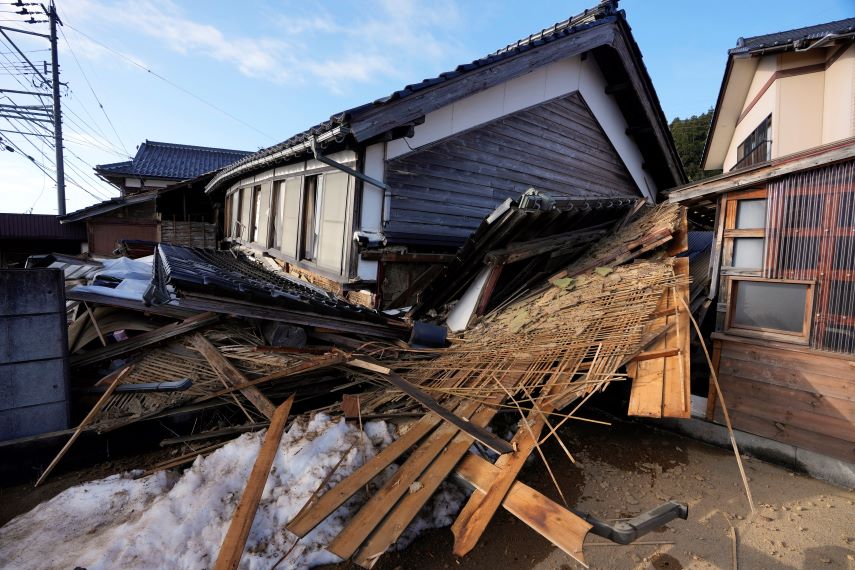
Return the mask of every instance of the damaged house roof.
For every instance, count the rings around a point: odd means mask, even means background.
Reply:
[[[453,95],[437,96],[436,88],[455,84],[471,93],[485,90],[498,81],[494,69],[499,64],[511,66],[524,54],[543,52],[548,45],[559,44],[565,49],[554,50],[553,60],[588,51],[586,41],[591,41],[591,52],[598,62],[607,82],[615,87],[612,94],[631,128],[642,152],[647,166],[661,189],[684,183],[686,178],[657,96],[623,11],[618,9],[616,0],[603,0],[594,7],[471,62],[460,65],[455,69],[407,86],[375,101],[333,114],[330,118],[277,144],[245,157],[222,170],[205,188],[209,192],[236,178],[255,170],[294,161],[311,152],[311,139],[315,139],[321,147],[371,142],[381,137],[399,138],[407,136],[412,126],[421,123],[427,113],[445,105]],[[528,63],[511,72],[511,76],[520,76],[531,71],[534,64]]]

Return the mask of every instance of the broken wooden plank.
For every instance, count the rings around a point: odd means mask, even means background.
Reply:
[[[217,373],[232,387],[248,384],[247,378],[233,365],[201,334],[196,334],[192,340],[192,344],[203,356]],[[246,387],[238,389],[267,419],[272,419],[276,407],[253,384]]]
[[[233,516],[228,530],[220,549],[214,569],[219,570],[235,570],[240,562],[252,524],[282,436],[294,399],[293,395],[276,408],[243,493]]]
[[[409,483],[402,490],[407,492],[390,511],[386,504],[382,513],[388,512],[382,522],[359,549],[353,561],[366,568],[371,568],[383,553],[396,543],[409,524],[452,471],[463,456],[467,453],[473,442],[473,438],[467,433],[455,430],[456,434],[449,444],[442,448],[440,453],[434,453],[435,458],[416,480]],[[496,413],[495,409],[484,406],[472,416],[471,422],[479,426],[487,426]],[[354,551],[343,550],[349,557]],[[452,426],[444,423],[443,428]]]
[[[677,348],[679,354],[665,357],[665,368],[663,382],[663,404],[662,417],[681,418],[685,419],[691,417],[690,386],[690,347],[691,335],[688,309],[682,310],[681,303],[688,307],[689,299],[689,258],[683,257],[674,259],[674,271],[678,281],[677,285],[669,292],[674,313],[668,317],[668,323],[674,323],[673,331],[667,334],[667,348]]]
[[[503,501],[529,456],[538,444],[538,440],[545,424],[544,414],[552,411],[552,407],[546,405],[538,415],[534,410],[529,414],[529,418],[521,421],[520,426],[512,441],[515,451],[498,458],[495,465],[499,470],[490,485],[485,489],[485,493],[471,495],[452,525],[452,531],[455,537],[453,551],[456,556],[462,557],[469,553],[475,546]],[[526,423],[535,416],[532,425]]]
[[[680,354],[680,348],[670,348],[661,350],[643,352],[633,357],[629,362],[637,362],[645,360],[650,360],[658,358],[663,358]]]
[[[69,362],[72,367],[79,367],[118,357],[133,351],[141,349],[214,323],[221,317],[215,313],[203,313],[189,318],[181,322],[166,325],[157,329],[140,334],[127,340],[112,344],[81,354],[72,356]]]
[[[57,455],[51,462],[33,486],[36,487],[43,482],[67,452],[88,424],[89,425],[111,396],[124,376],[131,370],[131,366],[127,366],[123,371],[118,374],[107,389],[87,415],[78,426],[67,443],[63,447]]]
[[[580,563],[586,566],[583,550],[583,543],[592,526],[581,518],[534,489],[519,481],[515,481],[502,502],[503,508]],[[461,478],[474,487],[474,493],[484,494],[494,479],[499,473],[499,468],[485,459],[470,453],[455,467],[455,473]]]
[[[500,438],[483,428],[474,425],[449,411],[430,396],[416,386],[412,384],[390,369],[382,366],[363,358],[358,358],[350,361],[348,364],[381,373],[396,387],[444,419],[470,435],[491,449],[501,454],[513,452],[513,447],[506,441]]]
[[[324,494],[308,509],[303,510],[294,517],[286,526],[288,530],[298,536],[303,537],[331,514],[354,494],[362,488],[381,472],[434,429],[442,421],[439,416],[429,413],[423,417],[405,433],[369,460],[364,465]]]
[[[352,518],[345,527],[327,547],[327,550],[343,558],[349,558],[383,521],[387,514],[405,494],[411,491],[413,484],[438,455],[447,455],[446,447],[459,432],[456,426],[443,422],[427,439],[424,443],[417,447],[384,486],[374,494]],[[479,407],[477,403],[465,403],[457,411],[466,417]],[[484,415],[482,408],[480,417],[477,412],[471,421],[475,422]],[[490,419],[495,412],[491,410]],[[471,443],[472,439],[467,437],[467,441]]]

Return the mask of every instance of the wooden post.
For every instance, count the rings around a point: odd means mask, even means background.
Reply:
[[[246,543],[271,467],[276,455],[290,410],[294,400],[293,395],[276,408],[243,494],[234,514],[225,538],[222,544],[215,566],[215,570],[233,570],[237,568],[240,562]]]
[[[229,388],[249,384],[249,380],[233,365],[203,336],[197,333],[192,340],[193,345],[203,356],[217,373],[230,384]],[[272,420],[275,408],[268,398],[261,393],[255,386],[250,385],[239,390],[265,417]]]
[[[87,302],[84,301],[84,305],[92,323],[101,342],[103,346],[107,346],[106,341],[98,324],[93,312]]]
[[[34,486],[35,487],[42,483],[67,452],[82,432],[85,427],[90,423],[105,404],[116,388],[123,377],[130,371],[131,367],[129,366],[119,373],[92,409],[76,429],[69,440],[52,461],[37,481]]]

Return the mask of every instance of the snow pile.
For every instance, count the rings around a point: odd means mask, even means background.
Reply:
[[[0,528],[0,560],[5,567],[22,569],[31,568],[174,568],[202,569],[212,567],[264,437],[262,432],[244,435],[195,463],[181,475],[163,472],[134,480],[130,475],[117,475],[73,487]],[[241,567],[268,569],[295,544],[296,537],[283,528],[311,497],[343,455],[347,455],[330,478],[328,486],[343,479],[393,440],[394,430],[383,421],[367,422],[364,437],[356,427],[319,413],[307,421],[296,421],[283,437],[246,545]],[[366,497],[362,491],[301,540],[279,568],[302,568],[340,561],[324,549]],[[398,546],[409,541],[421,530],[450,524],[465,495],[456,486],[445,484],[409,528]],[[385,480],[394,472],[394,465],[374,481]]]

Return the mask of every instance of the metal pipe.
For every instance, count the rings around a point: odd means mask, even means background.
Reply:
[[[347,166],[343,164],[339,163],[320,153],[317,147],[317,142],[314,136],[311,139],[311,148],[314,158],[319,161],[330,166],[386,191],[391,192],[391,187],[385,183]]]

